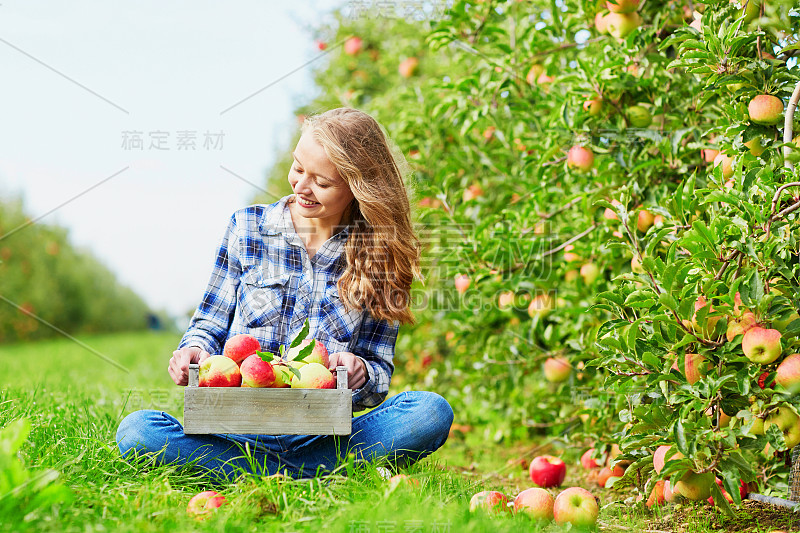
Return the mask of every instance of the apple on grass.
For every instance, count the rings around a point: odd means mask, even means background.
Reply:
[[[503,493],[496,491],[482,491],[473,495],[470,501],[470,511],[482,510],[491,514],[503,514],[512,511],[508,505],[510,501],[509,497]]]
[[[517,495],[513,501],[514,513],[524,513],[528,516],[537,520],[552,520],[554,516],[554,498],[546,489],[534,487],[524,490]]]
[[[590,470],[588,469],[600,468],[601,465],[592,456],[596,448],[592,448],[588,450],[581,456],[580,463],[585,469]]]
[[[606,488],[608,481],[612,478],[620,478],[624,475],[625,471],[623,467],[619,465],[615,465],[613,469],[609,467],[605,467],[602,469],[600,471],[597,478],[597,482],[600,487]]]
[[[545,362],[543,366],[543,370],[546,380],[552,383],[559,383],[567,380],[571,372],[572,368],[570,363],[565,357],[550,357]]]
[[[225,344],[223,350],[223,355],[227,356],[238,364],[240,364],[248,357],[261,349],[259,341],[251,335],[247,334],[239,334],[228,339]]]
[[[205,519],[217,508],[226,503],[226,499],[221,495],[214,491],[204,491],[195,495],[189,502],[187,509],[188,514],[199,520]]]
[[[268,387],[272,387],[275,382],[275,373],[274,368],[271,362],[265,361],[257,354],[252,354],[240,364],[240,371],[242,380],[240,385],[244,387],[263,388]]]
[[[665,481],[663,480],[658,480],[654,486],[649,497],[645,504],[648,508],[654,505],[660,505],[665,503],[665,493],[664,489]]]
[[[759,327],[751,327],[744,335],[742,342],[742,349],[746,357],[752,362],[762,364],[768,364],[773,362],[780,356],[782,351],[781,342],[781,334],[778,330]]]
[[[529,470],[530,479],[538,486],[543,488],[556,487],[560,486],[563,482],[566,475],[566,464],[559,458],[548,455],[535,457],[531,462]]]
[[[405,474],[397,474],[388,479],[389,491],[393,490],[401,486],[408,488],[419,488],[420,484],[419,480],[411,477]]]
[[[199,387],[239,387],[242,381],[242,377],[239,366],[230,358],[223,355],[214,355],[201,362],[199,369]]]
[[[555,499],[553,513],[556,524],[564,524],[569,523],[575,526],[592,526],[596,523],[599,512],[599,506],[595,497],[588,491],[579,487],[571,487],[561,492]]]

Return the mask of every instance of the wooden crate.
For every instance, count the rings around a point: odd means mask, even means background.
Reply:
[[[337,367],[337,389],[315,389],[224,387],[199,387],[199,364],[189,364],[189,382],[184,392],[184,434],[254,434],[277,435],[350,435],[352,428],[352,392],[347,386],[347,369],[343,366]]]

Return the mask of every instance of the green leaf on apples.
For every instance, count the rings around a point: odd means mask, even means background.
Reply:
[[[297,361],[305,361],[305,358],[311,354],[315,347],[316,341],[312,339],[312,341],[302,348],[298,353],[292,360]]]
[[[300,345],[301,343],[308,335],[310,327],[309,323],[309,319],[307,318],[304,323],[303,327],[299,333],[295,336],[291,342],[289,347],[293,348]]]
[[[714,482],[711,486],[711,492],[713,499],[715,503],[725,514],[729,516],[733,516],[734,514],[727,500],[724,496],[719,486]],[[738,495],[738,486],[736,492]]]
[[[276,355],[269,352],[266,352],[256,351],[256,353],[262,360],[263,361],[269,363],[277,359],[279,359]]]

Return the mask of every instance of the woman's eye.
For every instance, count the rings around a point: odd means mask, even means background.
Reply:
[[[303,173],[302,169],[296,167],[295,166],[294,171],[301,174]]]

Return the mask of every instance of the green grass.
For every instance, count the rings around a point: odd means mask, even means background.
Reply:
[[[49,480],[41,474],[47,468],[57,471],[72,500],[58,505],[44,505],[26,514],[2,511],[13,498],[30,503],[32,494],[0,493],[0,530],[75,531],[270,531],[399,532],[562,531],[556,525],[539,526],[523,516],[492,517],[468,512],[468,499],[478,490],[497,489],[512,495],[530,486],[526,471],[519,466],[519,459],[546,452],[562,455],[574,465],[580,452],[559,441],[497,445],[481,428],[453,436],[441,450],[405,471],[420,482],[420,488],[389,488],[372,464],[355,469],[344,465],[333,476],[301,482],[284,478],[244,476],[222,487],[191,471],[173,466],[132,465],[121,459],[113,439],[120,420],[131,411],[144,408],[162,409],[180,418],[182,411],[182,388],[174,386],[165,369],[179,337],[170,334],[138,333],[80,338],[89,349],[66,339],[0,347],[4,375],[0,389],[0,425],[4,427],[16,419],[28,418],[32,428],[18,455],[24,465],[35,473],[25,490]],[[582,485],[601,497],[603,531],[713,531],[718,530],[767,531],[759,525],[759,511],[745,508],[737,519],[724,519],[708,507],[665,508],[652,513],[623,500],[632,496],[593,488],[577,467],[570,467],[566,485]],[[224,494],[229,503],[201,523],[186,516],[186,506],[192,495],[212,487]],[[5,472],[0,460],[0,488]],[[776,526],[778,519],[766,521]]]

